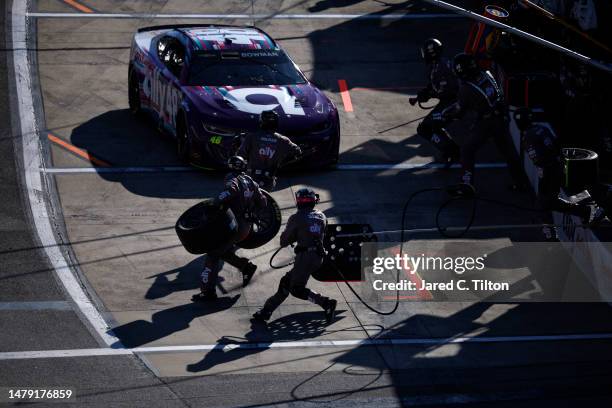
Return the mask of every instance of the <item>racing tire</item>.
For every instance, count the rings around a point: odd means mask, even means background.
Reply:
[[[133,115],[138,116],[142,111],[141,107],[140,92],[140,87],[137,75],[133,70],[130,70],[128,84],[128,98],[129,110]]]
[[[238,247],[245,249],[252,249],[260,247],[272,240],[277,234],[280,229],[282,222],[282,217],[279,205],[266,190],[262,190],[267,200],[267,205],[254,214],[256,220],[253,224],[248,236],[237,244]]]
[[[176,132],[177,146],[177,154],[181,162],[185,163],[189,163],[191,154],[191,144],[187,133],[187,129],[186,122],[183,115],[181,113],[177,122]]]
[[[561,151],[563,165],[564,179],[563,187],[566,193],[575,194],[585,190],[591,189],[598,184],[599,178],[599,162],[597,153],[588,149],[576,148],[563,148]]]
[[[192,254],[203,254],[215,249],[222,243],[227,242],[236,231],[238,225],[234,214],[230,209],[223,211],[214,205],[214,199],[208,198],[186,210],[178,219],[175,225],[175,230],[179,239],[186,250]]]

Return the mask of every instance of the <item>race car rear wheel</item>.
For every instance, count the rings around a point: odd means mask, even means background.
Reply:
[[[185,163],[189,162],[191,151],[191,144],[187,132],[187,127],[186,122],[183,115],[179,114],[177,121],[176,131],[177,143],[177,153],[180,160]]]
[[[141,111],[140,91],[140,87],[137,75],[132,69],[130,72],[128,84],[128,99],[130,112],[135,115],[138,115]]]

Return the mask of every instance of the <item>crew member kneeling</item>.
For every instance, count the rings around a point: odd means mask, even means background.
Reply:
[[[227,241],[207,254],[203,270],[201,274],[201,293],[192,296],[193,301],[215,300],[217,296],[215,287],[219,270],[219,260],[221,259],[240,270],[243,275],[243,287],[249,283],[256,270],[257,266],[252,263],[247,259],[236,255],[236,244],[248,237],[251,230],[253,219],[253,210],[266,206],[266,198],[261,191],[257,183],[244,173],[246,169],[246,162],[241,156],[233,156],[228,161],[228,168],[232,171],[225,176],[225,188],[215,200],[215,204],[221,208],[230,208],[234,215],[238,225],[236,231]]]
[[[327,323],[331,323],[334,317],[337,304],[336,300],[321,295],[307,288],[306,285],[312,273],[322,266],[325,253],[323,243],[327,222],[326,216],[320,211],[314,208],[319,199],[317,194],[309,188],[304,188],[296,192],[296,200],[298,211],[289,218],[285,229],[281,236],[280,243],[282,247],[297,243],[295,250],[296,256],[293,268],[281,278],[277,292],[266,301],[263,308],[253,315],[254,319],[264,322],[268,320],[274,311],[290,294],[300,299],[309,301],[321,306],[324,310]]]

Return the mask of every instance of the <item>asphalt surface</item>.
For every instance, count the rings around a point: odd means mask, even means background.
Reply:
[[[77,389],[78,406],[172,407],[177,406],[424,406],[459,405],[488,406],[602,406],[609,404],[612,379],[610,340],[603,339],[390,345],[298,346],[283,349],[262,347],[198,351],[176,351],[178,346],[236,343],[366,340],[374,336],[391,339],[442,339],[460,337],[560,336],[612,332],[607,304],[537,304],[450,302],[403,302],[395,316],[381,317],[368,312],[343,285],[311,282],[312,288],[339,299],[339,316],[331,326],[324,326],[317,308],[290,298],[274,316],[268,328],[250,325],[249,317],[271,293],[282,273],[268,268],[268,257],[278,244],[278,239],[248,254],[260,268],[251,285],[242,290],[238,272],[226,266],[219,287],[222,297],[216,305],[194,305],[188,300],[195,291],[202,260],[185,253],[173,232],[174,221],[185,208],[220,189],[219,175],[199,172],[118,174],[91,172],[48,175],[47,207],[60,216],[54,228],[74,271],[124,347],[158,347],[156,352],[116,355],[0,360],[0,386],[69,386]],[[440,36],[451,52],[459,50],[469,27],[465,20],[375,20],[335,19],[294,21],[263,19],[255,23],[278,40],[304,71],[339,107],[343,107],[336,80],[346,79],[355,111],[341,110],[342,129],[341,164],[428,163],[434,152],[414,135],[422,111],[406,103],[423,82],[417,48],[427,37]],[[118,167],[178,165],[173,141],[156,134],[153,126],[130,116],[127,110],[127,66],[131,36],[138,27],[170,21],[95,19],[57,19],[40,17],[31,28],[31,58],[41,143],[47,168],[91,169],[91,163],[48,141],[46,131]],[[14,310],[1,310],[0,351],[107,349],[57,282],[33,228],[23,184],[20,145],[14,97],[10,40],[1,58],[0,98],[1,152],[0,303]],[[381,170],[298,172],[284,175],[274,195],[286,219],[293,210],[293,191],[305,184],[321,192],[321,207],[332,221],[370,223],[377,231],[398,229],[400,207],[410,191],[457,182],[459,171],[389,169]],[[95,0],[76,3],[95,12],[178,13],[350,13],[361,14],[433,12],[416,2],[331,1],[209,1],[204,12],[192,1],[126,1]],[[510,193],[505,186],[510,182],[506,169],[480,169],[476,183],[487,195],[525,206],[534,204],[531,195]],[[468,235],[472,240],[485,240],[493,250],[504,250],[514,241],[537,239],[537,230],[500,229]],[[533,223],[532,214],[484,205],[479,211],[477,225]],[[430,227],[441,196],[419,199],[408,216],[410,227]],[[60,0],[39,0],[31,9],[42,12],[85,12]],[[465,220],[464,208],[451,208],[448,218],[458,225]],[[489,145],[479,155],[480,162],[500,161]],[[437,235],[415,237],[441,242]],[[377,305],[388,309],[389,301]],[[399,239],[391,233],[384,239]]]

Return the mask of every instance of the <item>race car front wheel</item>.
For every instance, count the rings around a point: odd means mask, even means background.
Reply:
[[[137,75],[134,71],[130,71],[129,79],[128,84],[128,99],[130,112],[135,115],[137,115],[141,112],[140,89],[138,80]]]

